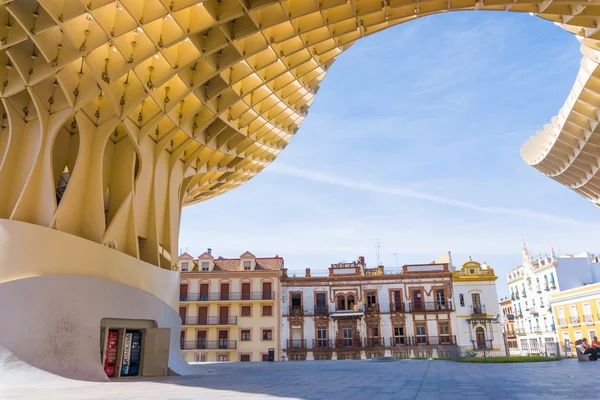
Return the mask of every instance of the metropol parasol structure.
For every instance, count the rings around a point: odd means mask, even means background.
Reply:
[[[547,20],[576,35],[581,42],[582,62],[575,84],[559,114],[520,149],[523,159],[534,167],[597,204],[600,200],[598,109],[600,105],[599,41],[600,1],[556,0],[205,0],[0,0],[0,129],[0,344],[23,360],[48,371],[75,378],[102,379],[103,328],[150,323],[148,330],[167,328],[168,368],[175,373],[188,373],[179,351],[178,280],[176,265],[181,208],[223,194],[250,179],[272,162],[296,134],[327,72],[337,56],[363,37],[414,19],[435,13],[464,10],[485,10],[529,13]],[[160,335],[147,334],[147,343],[153,339],[157,349],[161,347]]]

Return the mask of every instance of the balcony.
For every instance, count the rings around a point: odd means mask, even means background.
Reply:
[[[516,314],[516,318],[523,318],[523,316],[522,312],[517,312]]]
[[[288,339],[287,342],[287,350],[306,350],[307,348],[305,339],[299,340],[301,339],[291,339],[293,340]]]
[[[565,318],[559,318],[558,322],[561,327],[565,327],[567,326],[567,322]]]
[[[290,306],[288,309],[288,314],[284,313],[284,316],[297,317],[302,317],[309,314],[300,306]]]
[[[237,317],[227,317],[213,316],[211,317],[187,317],[182,325],[237,325]]]
[[[583,321],[587,324],[594,324],[594,320],[592,315],[591,314],[589,315],[584,315],[583,317]]]
[[[216,293],[196,293],[180,294],[180,301],[240,301],[267,300],[275,300],[275,291],[271,292],[238,292]]]
[[[410,305],[409,303],[399,302],[395,302],[393,301],[390,305],[390,311],[393,313],[405,313],[410,312]]]
[[[473,346],[473,350],[477,351],[482,350],[492,350],[493,348],[493,342],[491,339],[487,339],[482,341],[472,340]]]
[[[516,331],[517,335],[522,336],[522,335],[526,335],[527,333],[524,328],[517,328]]]
[[[514,301],[515,301],[516,298],[513,292],[511,295],[511,300]]]
[[[546,283],[544,290],[546,291],[550,291],[550,286],[547,284]]]
[[[368,348],[384,347],[384,338],[373,337],[371,338],[366,338],[365,341],[365,347]]]
[[[518,293],[515,294],[515,299],[518,300],[520,300],[520,297]]]
[[[348,310],[342,310],[342,309],[331,312],[328,314],[332,317],[353,317],[358,318],[363,316],[364,314],[364,308],[362,304],[355,304]]]
[[[453,311],[452,305],[450,301],[446,302],[416,302],[410,303],[410,308],[411,312],[415,313],[434,312],[446,312]]]
[[[550,286],[551,290],[553,290],[557,288],[555,284],[555,281],[550,281]]]
[[[380,313],[380,309],[379,304],[369,304],[371,305],[366,305],[365,309],[365,313],[368,314],[378,314]]]
[[[536,290],[538,294],[541,293],[542,293],[542,289],[540,284],[538,283],[536,287]]]
[[[235,350],[237,347],[237,340],[219,339],[221,340],[208,340],[186,341],[180,341],[181,350],[218,350],[222,349]]]
[[[471,315],[474,316],[480,315],[484,315],[488,314],[486,312],[485,305],[474,305],[476,306],[471,306]]]
[[[328,307],[325,305],[318,305],[314,307],[314,315],[317,316],[326,316],[329,314]]]
[[[507,330],[506,333],[507,338],[516,338],[516,334],[515,330]]]
[[[539,313],[536,307],[530,307],[529,310],[530,314],[536,316],[540,315],[539,314]]]
[[[523,298],[527,298],[526,292],[524,289],[522,292],[522,296]]]
[[[456,345],[456,336],[445,335],[447,336],[416,336],[408,337],[398,336],[390,338],[390,343],[391,347],[406,346],[434,345]]]
[[[551,331],[554,332],[556,331],[556,327],[554,323],[552,324],[551,325]]]
[[[362,344],[360,340],[356,338],[351,338],[349,339],[336,339],[335,342],[335,347],[338,349],[347,349],[358,348],[362,348]]]
[[[336,346],[335,347],[335,343],[333,340],[325,339],[313,339],[312,346],[314,351],[329,351],[333,350]]]
[[[512,321],[516,318],[515,317],[513,314],[506,314],[506,316],[507,320]]]
[[[542,330],[540,326],[534,326],[533,328],[533,332],[537,334],[542,334]]]
[[[570,320],[571,324],[577,325],[580,324],[580,318],[577,316],[572,317],[574,316],[570,317]]]

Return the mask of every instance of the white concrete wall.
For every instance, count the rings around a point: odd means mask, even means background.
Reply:
[[[106,279],[76,275],[47,275],[20,279],[0,283],[0,327],[0,345],[5,347],[23,361],[46,371],[69,378],[87,380],[107,380],[100,355],[101,319],[106,318],[155,320],[158,328],[171,328],[169,367],[175,372],[181,374],[193,374],[192,370],[183,359],[179,348],[180,318],[170,306],[159,299],[139,289]]]

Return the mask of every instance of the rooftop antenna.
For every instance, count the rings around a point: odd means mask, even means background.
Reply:
[[[381,243],[379,239],[377,239],[375,247],[376,247],[376,254],[377,262],[377,266],[381,265],[380,262],[380,248],[383,247],[384,247]]]

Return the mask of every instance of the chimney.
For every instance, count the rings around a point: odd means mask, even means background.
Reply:
[[[365,257],[363,256],[359,256],[358,259],[359,263],[364,264],[365,264]]]
[[[305,276],[307,277],[311,277],[310,268],[306,268],[306,272]]]
[[[208,248],[207,251],[210,256],[212,252],[212,249],[210,248]]]

